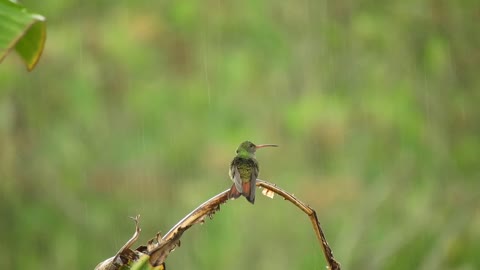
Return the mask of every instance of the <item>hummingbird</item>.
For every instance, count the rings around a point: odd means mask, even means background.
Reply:
[[[229,176],[234,183],[231,188],[229,194],[229,198],[237,198],[242,194],[250,203],[254,204],[255,198],[256,182],[259,172],[259,166],[255,157],[255,153],[257,149],[265,147],[278,147],[278,145],[272,144],[266,144],[256,145],[249,141],[245,141],[236,149],[236,155],[230,165]]]

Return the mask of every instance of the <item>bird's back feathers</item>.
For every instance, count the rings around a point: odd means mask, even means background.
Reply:
[[[231,189],[230,194],[230,198],[236,198],[241,194],[246,197],[246,198],[250,203],[254,204],[255,198],[256,180],[258,176],[259,172],[259,168],[258,163],[255,158],[249,157],[247,158],[239,156],[236,156],[231,163],[230,170],[230,176],[234,184]]]

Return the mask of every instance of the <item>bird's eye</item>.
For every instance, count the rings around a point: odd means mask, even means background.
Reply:
[[[237,148],[236,153],[237,155],[239,152]]]
[[[250,145],[251,148],[255,147],[255,146],[252,142]]]

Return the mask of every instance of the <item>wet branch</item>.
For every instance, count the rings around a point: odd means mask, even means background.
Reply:
[[[139,226],[139,222],[140,214],[134,217],[130,217],[135,221],[135,232],[131,238],[125,243],[115,256],[108,259],[97,265],[95,269],[98,270],[113,270],[118,269],[122,266],[128,263],[128,261],[138,260],[140,254],[137,254],[129,248],[138,240],[141,230]]]
[[[136,229],[135,233],[132,237],[117,254],[117,255],[99,264],[96,269],[109,269],[107,270],[119,269],[122,264],[127,264],[142,258],[148,254],[150,264],[157,269],[164,269],[164,263],[167,257],[175,248],[180,246],[180,239],[184,232],[195,224],[203,223],[207,217],[211,218],[220,209],[220,205],[228,201],[228,196],[229,190],[225,190],[205,202],[190,213],[181,220],[162,237],[159,233],[144,246],[139,247],[132,252],[129,247],[137,240],[140,230],[138,226],[138,215],[135,219],[136,223]],[[328,264],[328,269],[333,270],[340,270],[340,265],[335,259],[322,230],[315,211],[307,205],[299,200],[291,194],[279,188],[275,185],[257,178],[257,186],[264,188],[264,194],[269,197],[273,197],[272,192],[282,197],[296,206],[306,214],[307,214],[312,223],[313,228],[321,246],[324,255]]]
[[[220,205],[228,200],[228,196],[229,190],[225,190],[205,202],[190,213],[181,220],[161,238],[159,244],[151,249],[150,254],[150,261],[154,266],[164,262],[169,253],[174,250],[178,246],[180,246],[180,238],[186,230],[195,224],[203,223],[206,217],[212,218],[216,211],[220,210]]]
[[[329,265],[329,269],[334,270],[341,270],[340,265],[335,259],[332,251],[329,246],[318,219],[315,211],[307,205],[299,200],[294,196],[283,190],[279,188],[274,184],[258,179],[256,185],[272,191],[285,199],[289,201],[300,209],[306,214],[308,215],[312,223],[312,225],[318,240],[319,240],[326,260]]]

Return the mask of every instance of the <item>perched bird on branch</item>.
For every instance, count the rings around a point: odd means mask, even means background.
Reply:
[[[258,163],[255,157],[255,153],[257,149],[265,147],[276,147],[279,145],[271,144],[266,144],[256,145],[250,141],[242,142],[236,151],[236,155],[231,163],[229,173],[230,177],[234,183],[230,189],[229,198],[237,198],[242,194],[250,203],[254,204],[255,199],[256,181],[259,174],[259,168]]]

